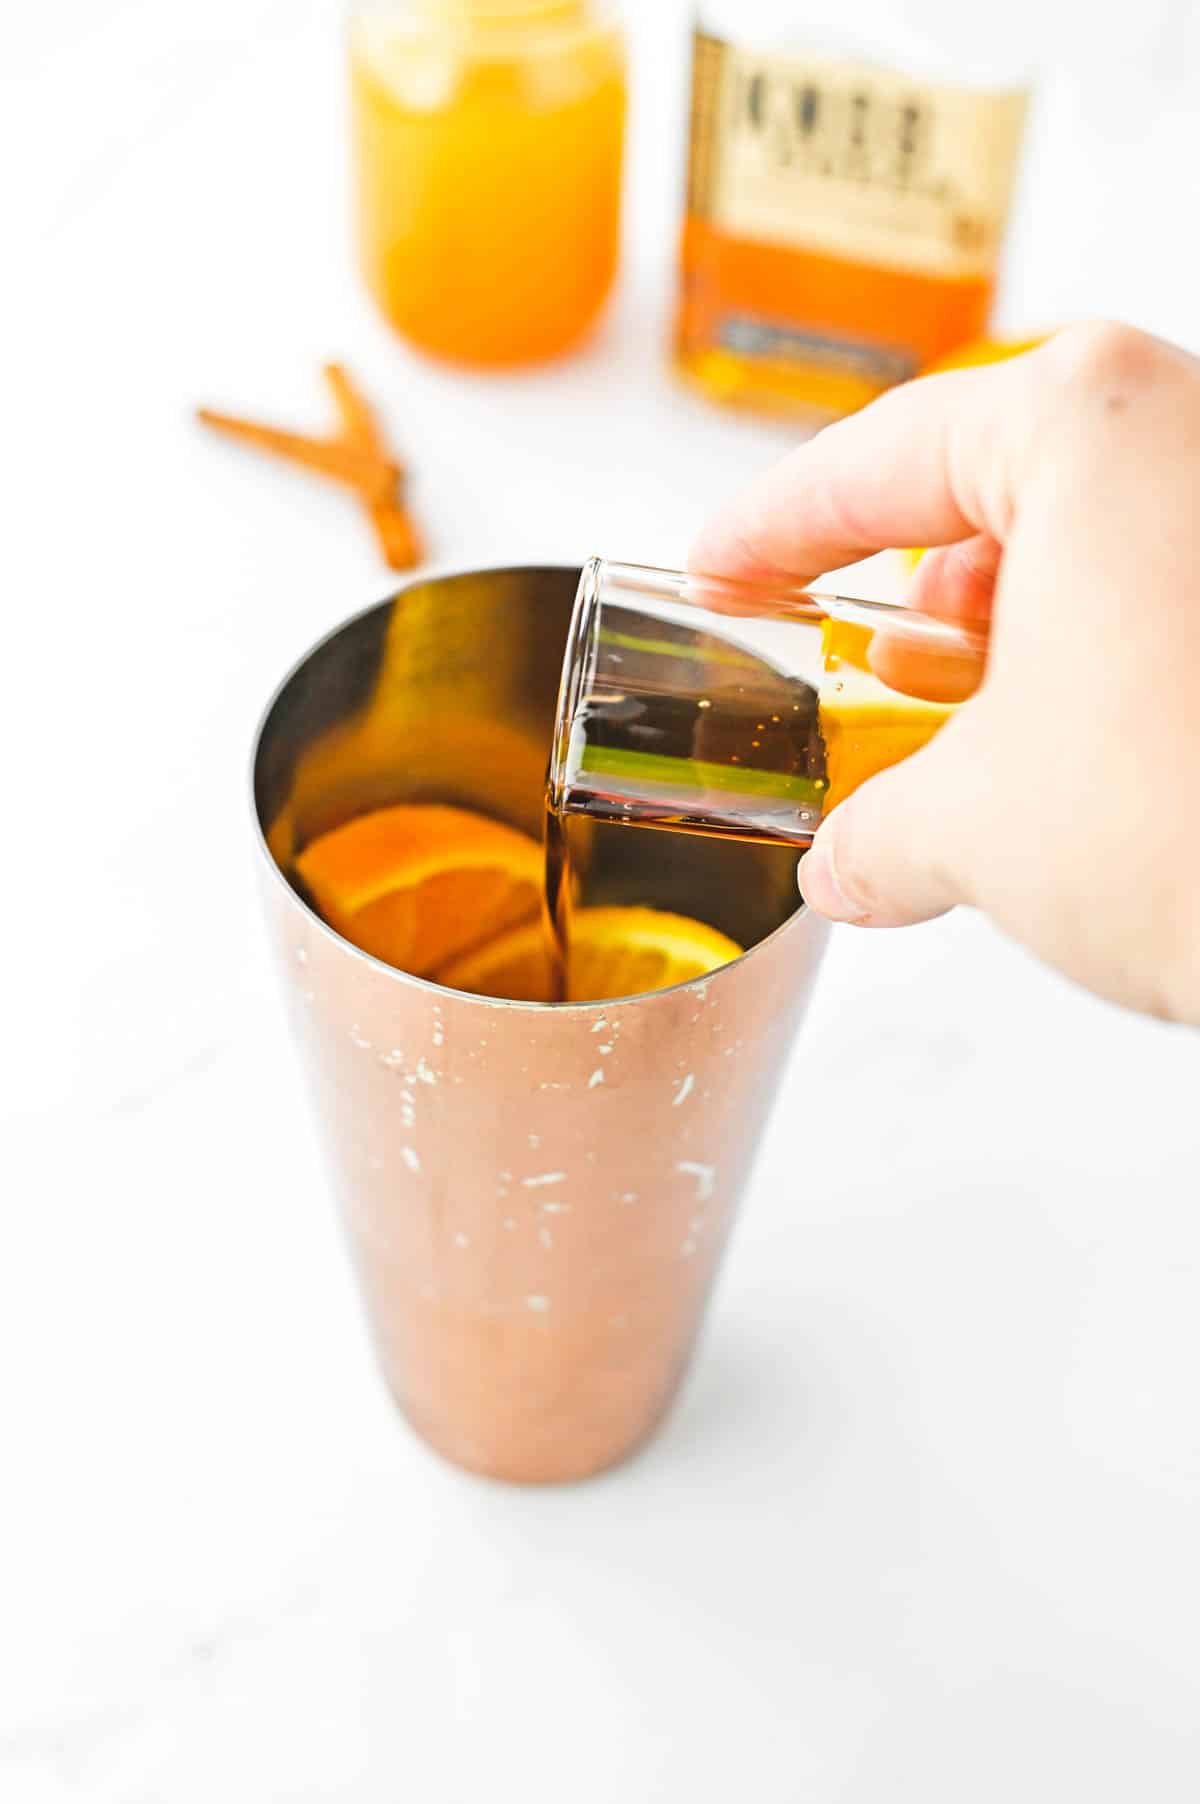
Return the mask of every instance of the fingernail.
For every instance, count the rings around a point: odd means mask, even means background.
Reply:
[[[797,879],[803,899],[816,912],[830,920],[851,923],[861,922],[866,919],[869,911],[854,903],[845,893],[838,879],[832,844],[826,843],[827,835],[823,832],[798,865]]]

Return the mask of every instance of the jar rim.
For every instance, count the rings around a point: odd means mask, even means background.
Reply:
[[[527,29],[548,36],[611,25],[620,14],[619,0],[353,0],[349,10],[354,23],[374,19],[405,35],[436,36],[439,32],[485,34]]]

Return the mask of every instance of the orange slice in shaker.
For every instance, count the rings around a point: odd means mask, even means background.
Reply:
[[[647,907],[614,907],[581,908],[571,922],[568,964],[568,1001],[602,1000],[665,988],[706,975],[740,956],[744,948],[723,933],[695,919]]]
[[[436,973],[437,981],[447,987],[473,994],[520,1001],[547,1002],[552,1000],[552,975],[544,928],[539,920],[513,929],[442,967]]]
[[[373,810],[314,840],[296,859],[296,868],[323,919],[363,951],[417,976],[428,976],[446,962],[538,915],[543,881],[543,853],[535,839],[482,815],[449,806],[410,804]]]
[[[605,1000],[664,988],[706,975],[739,956],[744,948],[717,930],[695,919],[646,907],[614,907],[579,908],[572,917],[568,963],[567,1001],[575,1002]],[[480,994],[523,1000],[549,1000],[551,973],[540,925],[535,923],[509,933],[439,971],[437,979],[449,987]]]

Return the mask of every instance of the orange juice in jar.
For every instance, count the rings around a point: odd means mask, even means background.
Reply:
[[[551,358],[583,338],[605,301],[616,270],[626,92],[624,38],[615,10],[603,0],[360,0],[352,9],[350,33],[353,127],[360,255],[367,284],[388,319],[414,347],[463,365],[502,367]]]

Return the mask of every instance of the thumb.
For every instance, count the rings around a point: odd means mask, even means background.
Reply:
[[[930,920],[958,904],[973,901],[973,854],[981,796],[988,792],[978,761],[972,760],[970,722],[961,715],[947,724],[929,745],[896,766],[873,777],[833,810],[798,866],[798,879],[803,898],[816,912],[832,920],[872,927],[896,927]]]

